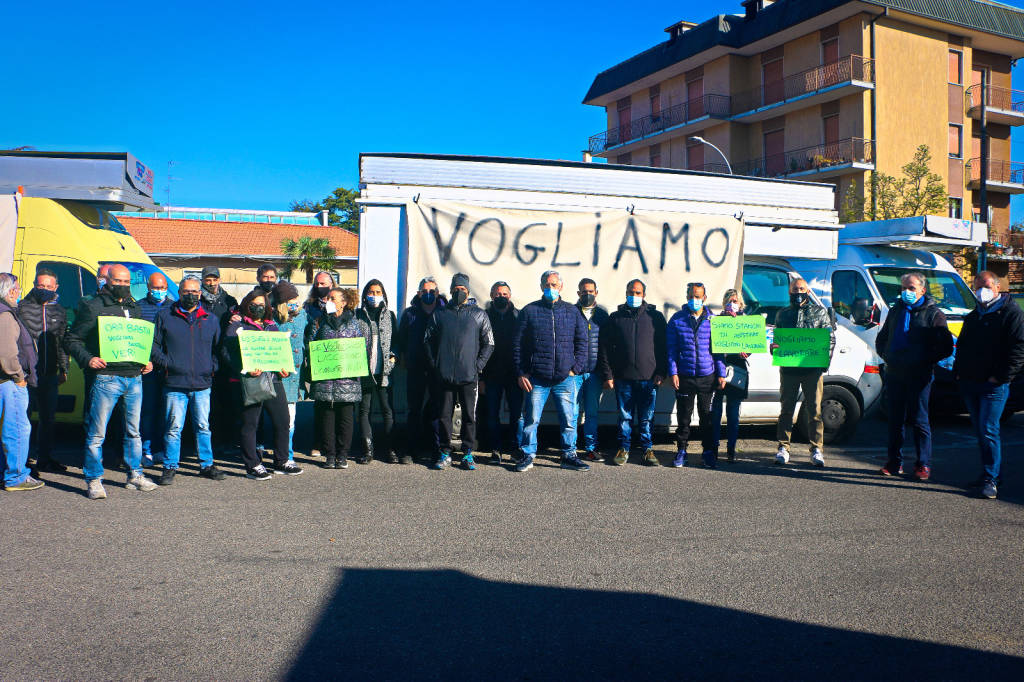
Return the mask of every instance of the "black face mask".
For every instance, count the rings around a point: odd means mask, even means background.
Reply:
[[[328,294],[330,290],[330,287],[322,286],[318,286],[314,288],[314,296],[319,299],[325,298]]]
[[[433,290],[422,293],[420,296],[420,301],[426,305],[431,305],[435,303],[436,299],[436,293]]]
[[[809,298],[808,294],[804,292],[799,293],[791,293],[789,294],[791,304],[795,306],[800,306],[807,302]]]
[[[35,297],[40,301],[44,303],[48,302],[52,300],[57,296],[57,292],[49,290],[43,289],[37,287],[33,289]]]
[[[587,293],[588,294],[581,294],[579,299],[582,306],[585,307],[591,307],[595,305],[596,299],[596,295]]]
[[[263,281],[259,283],[259,288],[266,293],[270,293],[273,289],[277,282],[269,281]]]
[[[249,307],[249,313],[250,319],[255,320],[262,320],[266,309],[264,305],[253,305]]]
[[[197,292],[182,292],[180,299],[183,309],[189,310],[198,305],[200,298],[200,294]]]
[[[492,304],[496,310],[500,311],[504,311],[508,308],[510,301],[506,297],[500,296],[492,300]]]
[[[468,294],[461,290],[456,290],[452,293],[451,298],[452,302],[456,305],[462,305],[467,300]]]
[[[129,285],[116,285],[110,284],[108,286],[112,295],[118,300],[122,300],[130,298],[131,294],[130,287]]]

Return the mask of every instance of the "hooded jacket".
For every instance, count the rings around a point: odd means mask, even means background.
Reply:
[[[542,298],[527,305],[520,312],[513,344],[513,362],[520,376],[529,377],[531,382],[559,383],[572,373],[579,375],[583,373],[586,365],[588,339],[585,319],[576,306],[561,299],[552,302]]]
[[[140,308],[131,296],[120,302],[116,301],[106,286],[90,299],[82,299],[79,304],[74,323],[65,337],[65,349],[84,371],[96,374],[129,377],[141,376],[142,365],[130,362],[110,362],[105,368],[97,370],[89,368],[88,364],[91,359],[100,355],[99,346],[98,317],[103,316],[142,319]]]
[[[667,369],[666,322],[661,312],[645,302],[635,309],[623,303],[609,317],[601,327],[599,360],[597,370],[602,380],[647,381],[657,376],[665,378]]]
[[[425,332],[425,347],[430,365],[445,384],[456,385],[472,383],[477,381],[494,349],[494,338],[488,315],[476,305],[475,301],[469,300],[460,305],[450,302],[446,305],[435,309]]]
[[[24,297],[19,305],[19,317],[34,341],[36,346],[38,359],[36,370],[38,377],[55,376],[68,371],[69,360],[63,346],[64,340],[67,330],[67,311],[58,301],[57,296],[45,303],[39,300],[34,289]]]

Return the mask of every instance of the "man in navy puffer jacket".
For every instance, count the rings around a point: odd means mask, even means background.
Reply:
[[[560,299],[563,284],[558,271],[547,271],[541,278],[542,298],[525,306],[520,313],[513,345],[513,360],[519,376],[519,386],[526,393],[524,427],[521,448],[523,457],[515,467],[516,471],[524,472],[531,468],[537,451],[537,432],[542,412],[549,395],[554,394],[561,428],[562,467],[579,471],[589,470],[589,466],[576,456],[576,402],[579,385],[577,376],[583,372],[587,358],[587,323],[577,307]]]
[[[711,318],[714,314],[705,306],[706,294],[703,284],[691,283],[687,285],[687,302],[683,309],[672,316],[667,327],[668,370],[673,387],[676,391],[677,421],[676,439],[678,452],[672,466],[679,467],[685,466],[693,407],[696,400],[702,439],[704,465],[713,469],[716,465],[716,450],[711,427],[711,405],[716,389],[724,388],[725,366],[722,358],[711,354]]]

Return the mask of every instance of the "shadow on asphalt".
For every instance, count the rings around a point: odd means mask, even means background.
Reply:
[[[801,623],[657,595],[548,587],[494,582],[451,570],[382,570],[346,569],[340,572],[337,588],[306,643],[284,675],[287,680],[328,679],[487,679],[491,680],[693,678],[906,679],[1024,679],[1024,658],[959,647]]]

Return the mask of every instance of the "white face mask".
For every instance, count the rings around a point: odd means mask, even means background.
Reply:
[[[326,313],[332,315],[336,313],[337,309],[333,301],[328,300],[325,305],[325,309]]]
[[[726,305],[726,310],[730,312],[739,312],[740,308],[739,304],[735,302],[731,302]]]
[[[986,304],[992,301],[996,296],[994,291],[987,287],[980,287],[975,292],[975,296],[982,304]]]

